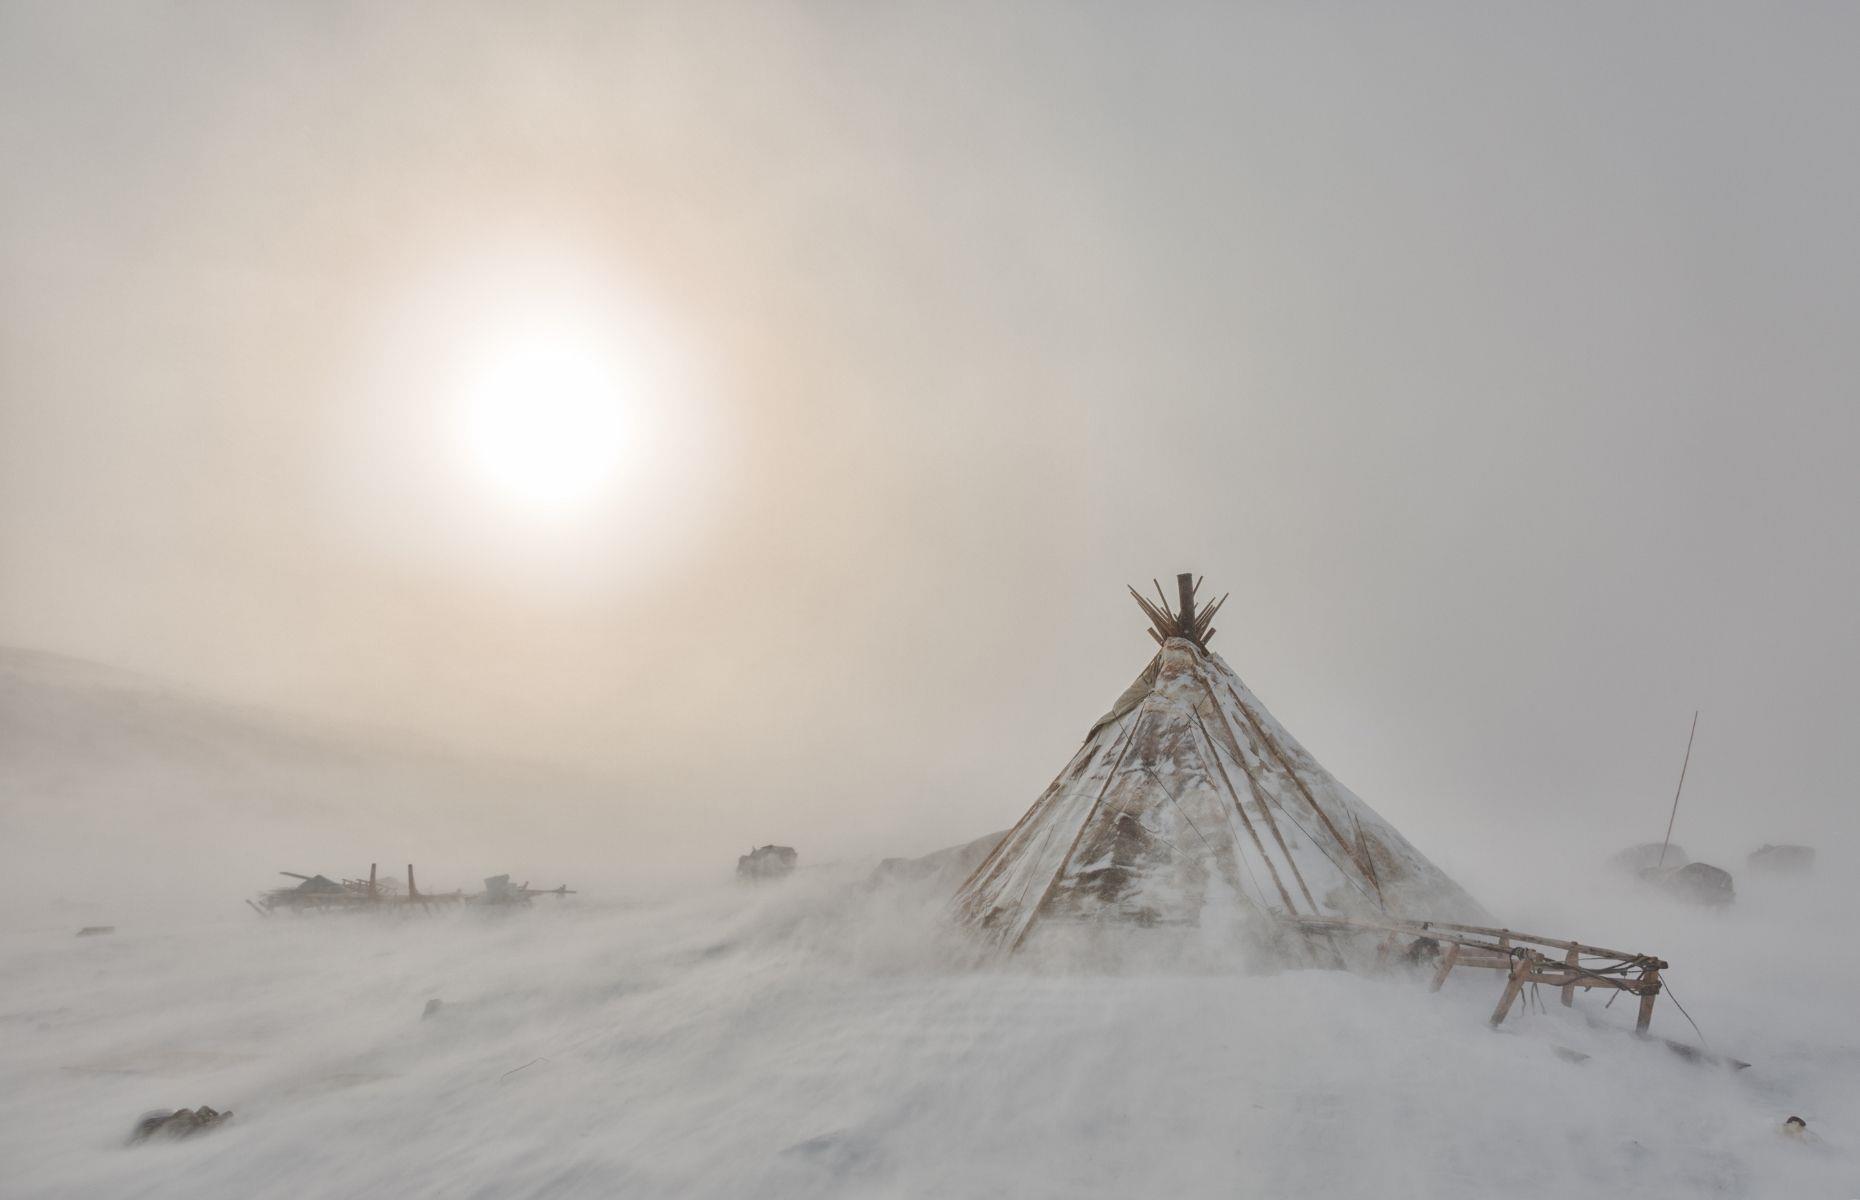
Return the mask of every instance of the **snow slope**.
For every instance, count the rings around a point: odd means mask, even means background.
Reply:
[[[222,921],[152,928],[127,918],[117,936],[77,940],[69,929],[8,933],[0,945],[0,1196],[54,1199],[102,1197],[1093,1196],[1491,1197],[1607,1193],[1619,1196],[1849,1196],[1860,1193],[1860,1050],[1851,1031],[1852,958],[1785,961],[1772,941],[1801,896],[1771,894],[1724,921],[1661,909],[1676,986],[1715,1044],[1756,1063],[1742,1074],[1700,1067],[1627,1034],[1628,1005],[1530,1012],[1497,1033],[1485,1028],[1497,976],[1464,971],[1437,997],[1411,977],[1368,979],[1332,972],[1064,975],[956,970],[939,897],[816,870],[771,887],[700,889],[633,906],[568,903],[499,919]],[[194,1141],[126,1149],[121,1142],[142,1110],[204,1104],[237,1112],[232,1127]],[[1773,1130],[1788,1112],[1802,1113],[1826,1143],[1799,1146]],[[1683,1020],[1663,1003],[1655,1029],[1690,1036]],[[1730,947],[1722,965],[1691,956],[1708,944]],[[1578,1064],[1555,1056],[1557,1044],[1593,1056]]]

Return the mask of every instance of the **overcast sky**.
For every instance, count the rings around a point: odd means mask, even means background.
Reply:
[[[1703,709],[1679,839],[1716,854],[1855,833],[1860,379],[1860,10],[1846,4],[1081,4],[0,4],[0,642],[100,660],[236,699],[614,775],[632,797],[748,837],[920,850],[1010,824],[1154,649],[1123,585],[1191,569],[1232,594],[1214,644],[1308,748],[1422,846],[1496,847],[1521,828],[1592,829],[1596,851],[1660,835],[1693,708]],[[542,517],[500,499],[458,459],[459,388],[477,350],[535,314],[581,314],[653,367],[630,395],[649,435],[598,503]]]

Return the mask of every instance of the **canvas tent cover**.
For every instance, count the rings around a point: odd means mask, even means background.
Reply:
[[[1378,916],[1480,923],[1490,920],[1477,903],[1378,814],[1332,776],[1280,725],[1219,656],[1189,637],[1171,637],[1110,712],[1097,722],[1072,760],[958,892],[953,905],[958,919],[1001,948],[1019,947],[1038,926],[1105,921],[1145,926],[1197,924],[1213,905],[1249,915]]]

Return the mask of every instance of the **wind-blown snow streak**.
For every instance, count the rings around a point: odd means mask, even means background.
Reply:
[[[1036,972],[1027,958],[976,972],[943,951],[942,888],[866,887],[862,872],[803,871],[781,885],[651,894],[632,906],[569,902],[512,913],[457,912],[429,920],[258,920],[232,902],[218,921],[154,921],[125,909],[116,936],[78,940],[69,925],[0,928],[0,1190],[2,1200],[317,1200],[340,1197],[448,1200],[655,1198],[800,1200],[937,1197],[1284,1197],[1299,1200],[1452,1200],[1552,1196],[1771,1198],[1855,1195],[1860,1058],[1851,1033],[1852,955],[1803,955],[1839,936],[1847,893],[1839,878],[1755,885],[1733,913],[1714,916],[1583,888],[1564,922],[1671,949],[1685,1003],[1719,1048],[1757,1064],[1736,1074],[1698,1067],[1631,1033],[1631,1006],[1523,1009],[1497,1033],[1484,1027],[1499,984],[1494,972],[1461,971],[1435,996],[1420,973]],[[237,1114],[224,1130],[173,1144],[123,1145],[138,1115],[148,1108],[206,1104]],[[1825,1143],[1804,1145],[1775,1133],[1786,1114],[1802,1113]],[[1656,1028],[1685,1029],[1666,998]]]

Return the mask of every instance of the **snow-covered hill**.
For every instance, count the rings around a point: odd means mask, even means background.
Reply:
[[[1786,956],[1774,942],[1787,901],[1720,920],[1676,914],[1668,947],[1686,1003],[1719,1046],[1755,1062],[1741,1074],[1700,1067],[1626,1033],[1628,1005],[1523,1013],[1498,1033],[1486,1028],[1496,977],[1463,971],[1436,997],[1418,979],[1319,972],[1053,976],[955,968],[935,896],[819,871],[773,887],[689,890],[635,908],[571,902],[499,919],[240,921],[158,928],[133,923],[113,937],[76,940],[68,931],[7,935],[0,958],[1,1196],[53,1200],[105,1197],[476,1197],[1271,1196],[1275,1197],[1850,1196],[1860,1178],[1860,1050],[1852,1033],[1849,960]],[[232,1126],[189,1142],[126,1148],[122,1141],[142,1110],[205,1104],[237,1113]],[[1826,1141],[1805,1146],[1774,1131],[1793,1112]],[[1690,1037],[1683,1020],[1664,1003],[1655,1029]]]

